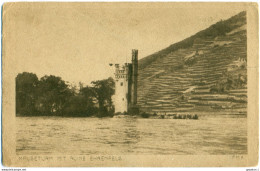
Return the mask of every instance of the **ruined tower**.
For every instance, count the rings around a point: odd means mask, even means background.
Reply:
[[[131,92],[130,90],[131,95],[130,104],[129,102],[128,109],[128,113],[133,114],[131,113],[135,114],[133,113],[138,113],[137,100],[137,85],[138,69],[138,50],[134,49],[132,51],[132,57],[131,74],[131,85],[128,86],[131,86]]]
[[[126,63],[123,65],[115,64],[115,96],[114,101],[115,109],[115,113],[119,113],[118,112],[122,113],[126,112],[130,114],[138,114],[137,99],[137,86],[138,66],[138,50],[133,49],[135,50],[132,50],[132,63]]]

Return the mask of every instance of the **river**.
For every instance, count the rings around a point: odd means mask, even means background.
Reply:
[[[149,154],[156,155],[183,155],[194,154],[198,155],[205,154],[212,154],[216,155],[223,154],[247,154],[247,121],[246,117],[201,117],[197,120],[156,119],[126,118],[73,118],[51,117],[16,117],[17,132],[16,137],[16,153],[20,155],[35,155],[48,154],[57,155],[61,154],[66,155],[90,155],[88,154],[105,155]]]

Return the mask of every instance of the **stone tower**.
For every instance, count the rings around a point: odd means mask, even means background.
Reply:
[[[131,74],[131,84],[129,85],[131,88],[130,94],[131,92],[130,102],[128,106],[128,113],[132,114],[136,114],[140,111],[138,111],[137,102],[137,85],[138,69],[138,50],[134,49],[132,51],[132,57]]]
[[[122,112],[127,112],[128,106],[128,69],[128,64],[124,64],[123,66],[118,65],[120,64],[115,64],[115,96],[114,101],[115,109],[115,113],[119,112],[124,113]]]
[[[118,112],[122,113],[126,112],[130,114],[138,114],[137,99],[137,86],[138,66],[138,50],[133,49],[135,50],[132,50],[132,63],[126,63],[123,65],[115,64],[115,96],[114,101],[115,109],[115,113],[119,113]]]

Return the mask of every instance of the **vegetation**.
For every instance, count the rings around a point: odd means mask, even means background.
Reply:
[[[190,113],[205,111],[211,112],[216,115],[225,110],[227,114],[235,114],[242,113],[246,115],[248,98],[247,94],[248,90],[247,83],[247,40],[246,13],[243,12],[227,20],[220,21],[204,30],[185,40],[174,44],[161,51],[140,60],[139,65],[140,67],[138,85],[138,104],[140,107],[140,111],[150,112],[151,113],[159,111],[159,113],[164,111],[177,112],[192,112]],[[181,116],[177,115],[172,118],[185,118],[185,114]],[[170,116],[164,116],[167,118]]]
[[[105,80],[94,81],[92,82],[93,86],[93,94],[94,96],[97,100],[99,105],[99,109],[98,116],[101,117],[108,115],[110,116],[113,115],[114,111],[114,107],[112,101],[112,96],[115,92],[115,89],[114,91],[115,84],[112,78],[109,78]]]
[[[210,92],[215,93],[223,93],[229,90],[237,89],[241,88],[245,88],[246,84],[246,80],[243,77],[239,76],[237,78],[231,77],[232,78],[227,78],[218,82],[218,83],[211,87]]]
[[[237,70],[223,74],[222,78],[214,85],[212,87],[211,85],[210,92],[215,93],[222,93],[226,92],[230,90],[239,89],[245,89],[247,85],[247,77],[246,70],[244,64],[237,69]]]
[[[196,39],[210,38],[214,38],[218,36],[222,36],[234,29],[239,28],[242,24],[243,26],[246,14],[245,10],[237,15],[230,18],[230,19],[223,21],[222,20],[213,25],[206,29],[199,32],[192,36],[185,39],[184,40],[177,43],[173,44],[166,48],[142,59],[139,62],[139,69],[143,69],[154,61],[160,58],[164,57],[170,53],[179,49],[183,49],[191,47]]]
[[[141,117],[144,118],[149,118],[150,116],[150,114],[143,112],[142,114],[141,112]]]
[[[69,85],[59,77],[53,76],[53,75],[41,77],[39,80],[36,74],[24,72],[17,75],[16,80],[16,115],[21,116],[65,116],[74,117],[72,116],[82,117],[97,116],[99,117],[112,116],[114,112],[114,109],[111,97],[114,93],[114,82],[112,78],[105,79],[92,82],[92,86],[83,86],[81,82],[79,91],[74,87]]]

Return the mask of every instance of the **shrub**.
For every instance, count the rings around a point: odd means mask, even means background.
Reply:
[[[197,120],[198,119],[198,115],[196,113],[193,117],[193,119]]]
[[[144,112],[144,113],[141,114],[141,117],[144,118],[149,118],[150,116],[150,114]]]

